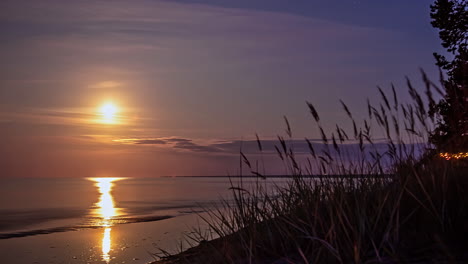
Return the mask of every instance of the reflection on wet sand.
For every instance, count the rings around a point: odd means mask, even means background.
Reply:
[[[104,261],[108,262],[110,261],[110,257],[109,253],[111,249],[111,229],[110,227],[107,227],[104,229],[104,233],[102,241],[102,257]]]
[[[95,186],[99,188],[98,189],[100,196],[99,201],[95,204],[95,208],[93,214],[99,219],[95,224],[99,226],[104,227],[104,231],[102,241],[102,258],[105,262],[109,263],[110,259],[111,259],[110,254],[112,242],[111,237],[111,227],[113,224],[113,219],[118,216],[122,214],[121,209],[115,207],[114,199],[111,192],[115,182],[125,178],[88,178],[95,182]]]

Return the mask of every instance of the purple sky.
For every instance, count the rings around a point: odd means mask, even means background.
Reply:
[[[379,1],[288,1],[284,0],[116,1],[31,1],[15,0],[0,2],[0,133],[2,140],[0,151],[1,177],[80,177],[103,176],[218,175],[237,174],[239,140],[253,140],[256,133],[268,141],[284,131],[283,116],[287,116],[291,123],[294,138],[320,138],[305,105],[306,100],[316,104],[326,128],[333,128],[337,122],[346,125],[346,119],[338,100],[343,99],[358,117],[364,116],[366,97],[377,98],[376,84],[388,89],[391,81],[404,92],[404,76],[420,81],[419,67],[423,68],[437,81],[432,52],[441,52],[437,32],[430,27],[429,6],[432,1]],[[113,101],[119,107],[118,124],[98,123],[100,104]],[[279,167],[273,167],[269,173],[283,173]]]

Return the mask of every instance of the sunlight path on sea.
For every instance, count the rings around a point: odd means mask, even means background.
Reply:
[[[122,214],[122,210],[120,208],[116,208],[112,194],[112,188],[114,187],[114,183],[119,180],[126,179],[124,178],[87,178],[90,180],[95,182],[95,186],[97,187],[100,194],[99,201],[95,204],[95,208],[93,214],[98,217],[98,221],[95,224],[98,226],[104,227],[104,229],[101,247],[102,249],[102,258],[105,262],[109,263],[111,259],[110,252],[112,248],[111,232],[111,228],[113,224],[113,219],[118,216]]]

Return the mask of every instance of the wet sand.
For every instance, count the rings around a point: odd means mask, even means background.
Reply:
[[[131,263],[140,264],[152,262],[156,260],[151,254],[157,251],[157,247],[176,253],[184,232],[189,232],[198,222],[196,213],[153,222],[144,222],[111,226],[109,245],[104,245],[105,228],[87,229],[72,231],[6,239],[1,239],[0,244],[2,264],[61,263]],[[108,253],[108,262],[104,259],[103,250],[106,246],[111,246]]]

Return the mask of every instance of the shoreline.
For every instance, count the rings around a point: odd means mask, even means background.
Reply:
[[[69,226],[55,227],[44,229],[35,229],[31,230],[14,232],[10,233],[0,233],[0,240],[33,236],[40,235],[51,234],[56,233],[71,232],[89,229],[101,229],[105,227],[93,225],[85,226],[87,225],[78,225],[76,226]],[[164,215],[166,216],[151,216],[138,218],[134,218],[124,219],[125,222],[114,224],[112,227],[129,224],[138,223],[151,222],[155,222],[176,217],[177,216]]]

